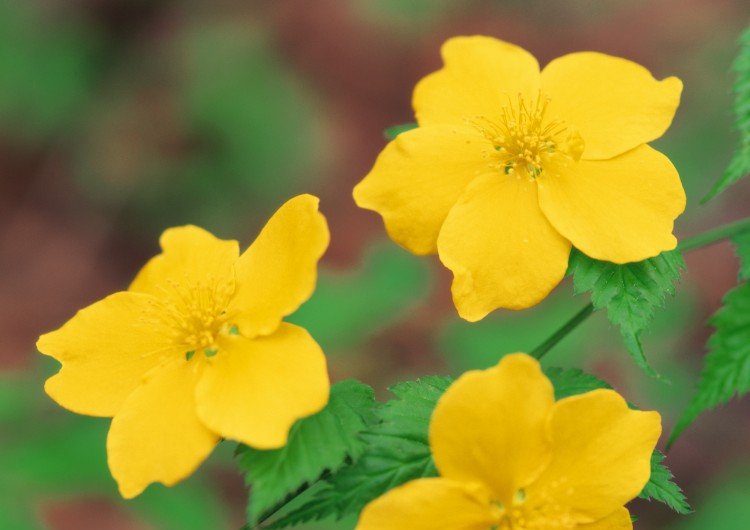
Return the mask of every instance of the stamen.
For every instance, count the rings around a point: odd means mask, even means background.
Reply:
[[[525,490],[519,489],[513,496],[511,504],[506,505],[498,501],[491,502],[491,507],[495,521],[492,529],[497,530],[574,530],[577,526],[577,522],[566,505],[560,505],[556,492],[544,491],[536,493],[532,500],[528,498]]]
[[[231,324],[227,308],[234,293],[234,280],[221,280],[210,275],[204,279],[197,281],[187,277],[182,280],[168,279],[163,289],[164,295],[158,303],[159,310],[153,312],[158,323],[171,329],[174,344],[185,352],[185,358],[188,362],[194,357],[196,352],[202,351],[208,358],[217,354],[220,350],[215,346],[219,334],[239,334],[239,329]]]
[[[535,98],[529,99],[519,93],[514,101],[507,93],[507,102],[500,108],[499,119],[492,120],[484,116],[477,116],[466,121],[492,143],[494,149],[485,154],[491,161],[490,165],[506,175],[534,179],[549,171],[579,160],[583,150],[583,141],[578,133],[564,122],[547,116],[550,99],[539,92]]]

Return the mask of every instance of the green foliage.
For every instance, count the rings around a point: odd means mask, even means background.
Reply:
[[[357,436],[369,425],[373,423],[375,403],[373,390],[365,384],[349,380],[332,385],[329,403],[322,412],[300,421],[293,427],[287,445],[277,450],[258,450],[243,446],[238,447],[239,464],[245,473],[247,483],[251,486],[251,494],[247,512],[249,525],[253,526],[266,514],[302,488],[306,488],[324,474],[333,473],[347,461],[357,459],[365,448],[365,442]]]
[[[673,480],[673,476],[670,470],[664,465],[665,455],[658,451],[653,452],[651,462],[651,476],[649,481],[639,496],[644,499],[652,499],[665,504],[679,514],[687,514],[692,512],[692,509],[688,503],[686,498],[680,487]]]
[[[740,38],[740,50],[732,66],[737,76],[734,86],[735,98],[734,106],[735,126],[739,134],[739,140],[733,156],[726,170],[703,200],[704,202],[711,199],[739,180],[750,172],[750,26]]]
[[[361,342],[363,338],[376,333],[400,318],[412,307],[422,301],[428,294],[431,284],[431,272],[426,262],[391,244],[382,244],[372,247],[365,256],[363,265],[357,270],[349,273],[327,270],[321,270],[316,290],[311,299],[288,319],[309,330],[327,354],[354,347]]]
[[[653,258],[638,262],[621,265],[593,259],[574,249],[570,256],[569,273],[573,275],[575,292],[579,294],[586,291],[591,291],[591,299],[595,309],[606,309],[609,320],[618,327],[629,352],[638,365],[652,376],[658,376],[648,363],[640,341],[641,333],[649,327],[655,315],[656,310],[664,306],[666,295],[674,295],[674,286],[685,266],[682,256],[678,251],[665,252]]]
[[[670,438],[671,445],[701,413],[728,401],[735,396],[742,396],[750,390],[750,283],[743,283],[729,292],[723,299],[722,308],[711,318],[710,323],[716,330],[708,342],[709,352],[705,358],[704,367],[701,374],[697,393],[678,422]]]
[[[432,377],[396,385],[391,391],[398,397],[378,409],[379,423],[361,435],[368,446],[361,458],[327,478],[325,484],[307,501],[272,522],[268,528],[282,528],[329,517],[341,518],[345,516],[359,513],[365,505],[394,487],[418,478],[438,476],[430,451],[428,436],[430,418],[438,400],[452,382],[449,378]],[[656,452],[652,458],[652,476],[640,496],[664,503],[679,513],[688,513],[690,508],[679,487],[673,482],[671,474],[663,464],[664,456]],[[544,371],[555,387],[555,397],[559,399],[602,388],[611,388],[607,383],[580,370],[567,370],[551,368]]]
[[[420,477],[435,476],[437,472],[432,461],[428,440],[429,420],[437,401],[451,383],[450,378],[428,377],[412,382],[399,383],[390,390],[397,398],[378,409],[379,423],[363,434],[363,439],[367,444],[367,450],[360,459],[329,478],[325,486],[308,502],[272,523],[269,528],[281,528],[330,516],[339,518],[352,513],[357,513],[369,502],[396,486]]]
[[[407,123],[403,124],[397,125],[387,128],[383,133],[386,139],[391,140],[395,139],[398,135],[404,132],[417,128],[419,126],[415,123]]]
[[[740,259],[739,280],[745,281],[725,295],[721,308],[708,322],[716,329],[708,342],[709,353],[706,355],[696,394],[677,423],[670,437],[668,445],[672,445],[700,414],[730,400],[735,396],[741,396],[750,391],[750,231],[733,236],[732,241]]]
[[[546,368],[544,372],[553,384],[555,393],[555,399],[559,400],[564,398],[598,389],[611,389],[610,385],[597,377],[577,369]]]
[[[38,2],[0,2],[0,69],[2,80],[0,84],[0,123],[17,138],[32,139],[58,132],[70,127],[81,107],[85,103],[94,80],[94,68],[96,64],[95,39],[90,29],[79,23],[75,23],[68,19],[61,20],[54,24],[49,23]]]

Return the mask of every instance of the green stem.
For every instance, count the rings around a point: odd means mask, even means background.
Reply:
[[[318,483],[329,478],[331,474],[329,470],[327,470],[316,479],[307,483],[303,484],[300,488],[272,507],[263,514],[261,516],[253,528],[255,530],[263,528],[263,525],[276,515],[293,500],[299,497]]]
[[[531,352],[531,355],[537,359],[540,359],[559,342],[581,323],[587,319],[592,314],[594,310],[593,304],[589,303],[558,330],[546,340]]]
[[[678,245],[677,250],[685,252],[705,247],[746,232],[750,232],[750,218],[746,218],[705,232],[684,240]],[[531,355],[540,360],[544,355],[591,315],[594,310],[593,304],[591,302],[580,311],[547,339],[532,351]]]
[[[678,250],[685,252],[708,246],[743,233],[750,231],[750,218],[746,218],[708,231],[690,238],[683,240],[678,246]]]

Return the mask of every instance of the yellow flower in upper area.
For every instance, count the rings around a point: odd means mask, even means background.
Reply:
[[[272,217],[253,244],[240,256],[238,242],[221,240],[193,225],[166,230],[161,239],[162,253],[148,261],[126,292],[118,292],[84,309],[56,331],[43,335],[37,343],[39,350],[63,363],[60,371],[46,382],[45,391],[60,405],[78,413],[113,418],[107,440],[108,464],[124,498],[139,495],[152,481],[171,485],[191,474],[210,453],[220,438],[230,438],[264,450],[284,446],[293,422],[320,411],[328,402],[329,384],[325,358],[319,346],[304,329],[282,321],[313,293],[318,263],[330,240],[326,220],[318,211],[318,198],[303,194],[287,202]]]
[[[683,83],[674,76],[658,82],[646,69],[628,60],[592,52],[572,53],[552,61],[541,72],[536,59],[523,49],[492,38],[478,36],[452,38],[442,48],[445,67],[419,81],[412,101],[419,127],[401,134],[382,151],[369,175],[353,190],[358,206],[379,212],[392,239],[416,254],[438,253],[442,262],[454,273],[452,295],[461,317],[475,322],[497,308],[523,309],[540,302],[565,276],[571,244],[593,258],[619,263],[639,261],[676,247],[672,232],[674,220],[685,208],[685,195],[677,171],[667,157],[645,144],[666,132],[678,105]]]
[[[392,490],[368,505],[361,514],[356,530],[631,530],[632,526],[626,503],[638,495],[650,478],[650,458],[661,432],[659,413],[630,410],[623,398],[613,390],[599,390],[555,401],[552,386],[534,359],[524,354],[506,356],[494,369],[466,373],[453,384],[439,401],[431,420],[429,437],[432,452],[440,477],[415,480]]]

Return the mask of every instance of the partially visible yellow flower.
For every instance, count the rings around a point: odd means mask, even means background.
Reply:
[[[523,309],[540,302],[564,278],[571,244],[592,258],[619,263],[639,261],[676,247],[672,231],[674,219],[685,209],[685,195],[677,171],[667,157],[645,144],[660,137],[670,125],[680,99],[683,84],[674,76],[658,82],[645,68],[628,60],[593,52],[572,53],[552,61],[541,72],[536,59],[525,50],[493,38],[478,36],[450,38],[442,47],[444,68],[423,78],[414,89],[413,103],[419,128],[400,134],[380,155],[369,175],[353,190],[357,205],[382,214],[388,234],[398,243],[416,254],[438,253],[442,262],[454,273],[452,295],[461,317],[475,322],[497,308]]]
[[[599,390],[555,401],[553,388],[535,360],[523,353],[506,356],[494,369],[466,373],[451,386],[440,400],[432,416],[429,436],[432,453],[441,477],[415,480],[392,490],[368,505],[361,514],[356,530],[631,530],[632,526],[626,503],[638,495],[650,478],[650,457],[662,430],[659,413],[630,410],[622,396],[611,390]]]
[[[303,328],[281,321],[309,297],[315,288],[317,263],[330,242],[326,220],[318,211],[318,198],[303,194],[287,202],[271,218],[254,243],[240,256],[238,242],[221,240],[195,225],[166,230],[161,238],[162,253],[148,261],[126,292],[118,292],[84,309],[56,331],[43,335],[37,343],[39,350],[63,363],[60,371],[46,382],[45,391],[60,405],[77,413],[113,418],[107,440],[108,464],[124,498],[139,495],[152,481],[172,485],[191,474],[210,453],[220,438],[230,438],[264,450],[284,446],[293,422],[321,410],[328,401],[329,383],[325,358],[319,346]]]

